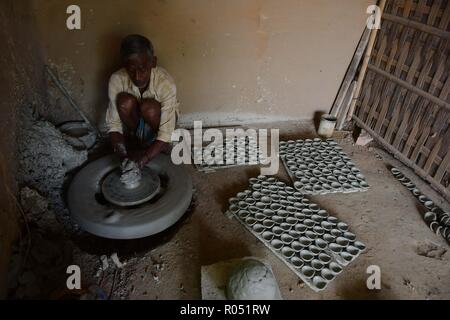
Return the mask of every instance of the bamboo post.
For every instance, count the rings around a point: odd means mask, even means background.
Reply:
[[[345,97],[347,96],[349,88],[353,81],[368,43],[370,34],[370,30],[367,28],[365,28],[355,53],[348,70],[343,81],[337,97],[332,107],[330,114],[339,118],[342,111],[342,105]],[[345,113],[344,117],[347,115]]]
[[[381,75],[391,81],[403,87],[419,96],[424,98],[440,106],[450,110],[450,103],[447,102],[439,97],[437,97],[424,90],[417,87],[387,72],[376,67],[369,63],[368,68],[369,69]]]
[[[349,107],[355,92],[356,86],[356,81],[353,81],[351,84],[350,88],[349,88],[345,97],[345,98],[342,103],[342,107],[341,111],[338,116],[336,126],[337,130],[341,130],[344,126]]]
[[[354,96],[351,104],[349,110],[348,115],[346,120],[349,121],[351,120],[355,109],[356,104],[359,98],[361,92],[363,81],[365,77],[368,65],[375,43],[376,37],[379,29],[373,29],[371,33],[368,45],[365,54],[364,58],[358,78]],[[380,10],[380,14],[382,15],[386,4],[386,0],[380,0],[379,4]]]

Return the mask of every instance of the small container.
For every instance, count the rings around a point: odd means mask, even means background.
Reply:
[[[273,216],[272,216],[271,220],[275,221],[274,222],[279,224],[283,222],[284,220],[285,219],[279,216],[275,215]]]
[[[313,240],[310,239],[303,236],[299,238],[299,242],[303,247],[307,247],[311,244]]]
[[[316,259],[314,259],[311,261],[311,265],[314,270],[319,272],[324,268],[324,264],[320,261]]]
[[[251,213],[245,210],[241,210],[238,212],[238,216],[242,219],[243,219],[247,218],[250,214]]]
[[[258,223],[254,224],[252,227],[253,231],[259,234],[263,232],[265,229],[266,228],[262,225]]]
[[[282,234],[281,237],[281,241],[286,245],[287,245],[291,244],[294,240],[295,239],[291,236],[287,234]]]
[[[267,219],[262,222],[262,223],[265,228],[271,228],[273,227],[275,223],[274,221],[270,219]]]
[[[313,280],[313,284],[317,289],[321,290],[325,288],[327,284],[327,281],[323,278],[319,276],[314,276]]]
[[[336,262],[332,262],[329,264],[329,268],[334,275],[336,275],[342,272],[343,270],[341,266],[337,263]]]
[[[315,270],[311,267],[306,265],[301,268],[301,272],[304,277],[308,279],[314,278],[313,277],[315,273]]]
[[[336,124],[337,118],[329,114],[325,114],[321,116],[321,118],[318,130],[318,135],[324,138],[329,138],[333,135]]]
[[[324,253],[320,253],[318,257],[318,258],[322,263],[326,264],[330,263],[332,258],[328,255]]]
[[[321,274],[322,278],[323,278],[328,281],[332,281],[335,277],[335,275],[330,269],[326,268],[325,268],[321,270]]]
[[[272,231],[275,235],[279,236],[284,233],[284,230],[281,228],[277,226],[275,226],[272,230]]]
[[[295,252],[292,248],[288,247],[283,247],[281,250],[282,255],[286,258],[291,258],[295,253]]]
[[[313,260],[314,256],[310,251],[306,250],[301,250],[300,253],[300,257],[303,261],[308,262],[312,260]]]
[[[271,245],[272,245],[274,249],[278,251],[279,250],[283,247],[284,247],[283,242],[279,241],[281,240],[275,239],[271,241]]]
[[[250,226],[252,226],[258,221],[255,218],[251,217],[247,217],[245,220],[245,223]]]
[[[262,234],[262,238],[267,241],[272,241],[275,235],[273,235],[275,234],[269,231],[264,231]]]
[[[295,256],[291,258],[291,262],[294,266],[296,268],[300,268],[304,266],[304,261],[299,258]]]
[[[304,245],[298,241],[293,241],[291,245],[290,245],[293,250],[297,252],[299,252],[306,246],[302,246]]]

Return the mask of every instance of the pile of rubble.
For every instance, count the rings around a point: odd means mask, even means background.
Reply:
[[[64,199],[64,186],[69,173],[86,162],[88,157],[88,150],[78,150],[71,145],[69,139],[50,122],[40,119],[32,107],[18,110],[17,149],[17,183],[20,188],[20,205],[23,215],[21,237],[12,249],[8,278],[9,295],[14,298],[37,298],[48,297],[65,285],[66,271],[67,266],[71,264],[74,247],[68,237],[72,231],[78,230],[76,225],[72,223]]]
[[[17,155],[18,159],[18,166],[17,181],[20,186],[27,186],[34,189],[44,196],[48,199],[49,207],[56,215],[58,219],[66,228],[71,229],[73,225],[70,220],[68,211],[64,202],[63,189],[68,173],[85,163],[88,157],[88,150],[78,150],[71,146],[65,136],[54,125],[47,121],[40,120],[31,108],[24,108],[19,113],[20,124],[17,137],[18,147]]]

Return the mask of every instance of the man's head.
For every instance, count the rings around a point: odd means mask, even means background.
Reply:
[[[143,89],[148,85],[150,79],[151,71],[156,65],[156,57],[154,56],[153,45],[146,37],[134,34],[133,35],[129,35],[122,40],[121,49],[121,54],[124,65],[132,81],[138,88]]]

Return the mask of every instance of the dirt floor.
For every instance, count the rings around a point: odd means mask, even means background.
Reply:
[[[200,173],[192,166],[186,166],[192,176],[195,192],[192,208],[180,222],[162,234],[144,239],[124,242],[101,239],[84,233],[70,238],[74,249],[73,262],[81,266],[84,286],[97,285],[112,299],[201,299],[201,266],[213,264],[224,260],[250,256],[261,258],[272,266],[284,299],[450,299],[450,254],[447,243],[429,229],[422,219],[423,210],[408,190],[393,177],[389,170],[390,166],[394,165],[404,172],[425,193],[438,205],[449,211],[450,205],[413,173],[389,155],[375,146],[354,146],[351,134],[339,133],[336,139],[365,175],[370,186],[369,192],[315,196],[312,200],[349,225],[351,230],[367,247],[366,251],[352,263],[322,292],[316,293],[306,285],[280,260],[257,239],[237,222],[225,215],[229,198],[246,188],[248,179],[259,174],[259,167],[239,167],[221,170],[211,173]],[[283,139],[309,138],[316,136],[313,125],[282,123],[269,126],[283,128],[280,133]],[[371,265],[378,265],[381,269],[382,290],[368,290],[366,286],[366,268]],[[101,271],[101,255],[109,256],[116,251],[119,258],[126,265],[119,269],[108,258],[108,269]],[[280,164],[278,178],[285,182],[290,183],[284,167]]]

